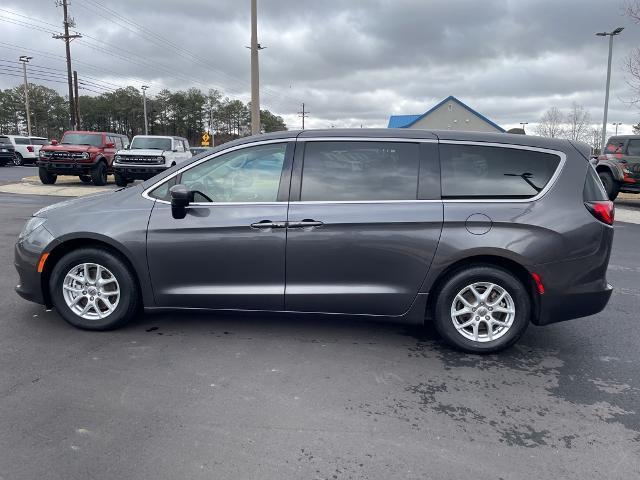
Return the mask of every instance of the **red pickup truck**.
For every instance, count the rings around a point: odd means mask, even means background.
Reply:
[[[78,176],[83,183],[92,183],[99,186],[107,184],[107,175],[113,172],[113,161],[115,153],[129,145],[129,139],[126,135],[104,132],[76,131],[66,131],[60,142],[52,140],[51,145],[43,146],[40,151],[37,163],[39,170],[39,178],[43,184],[55,184],[58,175],[69,175]]]

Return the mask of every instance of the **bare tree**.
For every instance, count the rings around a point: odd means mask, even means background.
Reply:
[[[567,139],[579,141],[585,141],[590,132],[589,131],[591,119],[589,112],[585,110],[583,106],[573,102],[570,110],[566,118],[567,128],[565,134]]]
[[[542,115],[536,128],[536,133],[541,136],[555,138],[564,136],[565,132],[563,121],[564,120],[562,112],[556,107],[551,107]]]
[[[631,52],[625,59],[625,69],[630,78],[627,82],[634,92],[633,104],[640,102],[640,48],[636,47]],[[627,16],[631,18],[634,23],[640,24],[640,0],[630,0],[625,3],[625,12]]]
[[[600,128],[595,127],[591,126],[587,133],[586,138],[583,140],[587,143],[592,147],[592,151],[596,154],[600,153],[602,138],[602,132]]]

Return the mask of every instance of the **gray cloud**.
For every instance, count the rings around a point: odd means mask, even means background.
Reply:
[[[392,113],[421,113],[451,93],[505,127],[524,121],[534,123],[550,105],[566,110],[574,101],[585,106],[596,124],[602,115],[608,40],[593,36],[595,32],[622,26],[627,28],[616,40],[609,119],[630,125],[638,122],[638,110],[626,102],[632,97],[622,68],[625,56],[640,42],[640,28],[623,15],[624,0],[469,0],[447,1],[403,0],[259,0],[259,41],[268,48],[261,52],[262,105],[283,116],[291,128],[299,127],[298,111],[303,100],[312,113],[307,124],[312,127],[341,126],[384,126]],[[129,0],[73,0],[71,10],[84,39],[73,43],[73,54],[80,77],[87,75],[118,85],[150,83],[152,95],[162,88],[215,87],[227,95],[247,101],[249,89],[249,0],[221,0]],[[35,50],[33,65],[64,69],[64,44],[51,38],[49,33],[2,22],[1,59],[14,59],[22,52],[4,44],[8,43]],[[30,22],[46,30],[55,28],[40,21],[60,26],[62,11],[50,2],[29,0],[1,7],[38,20],[32,21],[0,11],[0,17]],[[20,78],[0,75],[0,87],[18,85]],[[101,5],[121,14],[129,23],[101,9]],[[51,87],[65,93],[65,84],[51,83]],[[151,32],[141,36],[139,25]]]

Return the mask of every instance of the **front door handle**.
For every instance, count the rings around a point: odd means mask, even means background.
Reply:
[[[312,219],[304,219],[304,220],[297,222],[288,222],[288,228],[297,228],[314,227],[318,227],[324,225],[323,222],[314,220]]]
[[[285,228],[286,226],[286,222],[275,222],[268,220],[262,220],[259,222],[254,223],[250,224],[251,228],[261,229],[276,228]]]

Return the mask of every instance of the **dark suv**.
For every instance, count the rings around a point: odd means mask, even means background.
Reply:
[[[614,201],[619,192],[632,193],[640,193],[640,135],[627,135],[625,136],[614,136],[609,139],[606,145],[604,153],[598,157],[598,161],[596,169],[602,181],[609,198]]]
[[[58,175],[71,175],[78,176],[83,183],[92,183],[99,186],[107,184],[107,175],[113,173],[113,161],[116,151],[124,148],[129,145],[129,138],[125,135],[102,132],[76,131],[69,131],[64,133],[60,143],[53,139],[50,145],[42,146],[37,163],[39,170],[39,177],[43,184],[55,184]]]
[[[376,317],[411,323],[433,322],[447,342],[468,352],[494,352],[515,343],[530,323],[543,325],[601,312],[613,291],[605,279],[613,237],[613,209],[589,160],[589,146],[569,141],[518,135],[447,131],[334,129],[326,131],[283,132],[240,139],[184,162],[139,185],[95,197],[77,199],[37,211],[25,226],[16,245],[15,262],[21,280],[16,291],[26,299],[54,307],[66,321],[80,328],[96,330],[112,329],[130,320],[138,310],[185,309],[324,313]]]
[[[15,159],[15,148],[8,136],[0,136],[0,166],[4,166],[10,163],[13,164]]]

